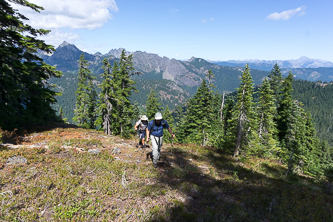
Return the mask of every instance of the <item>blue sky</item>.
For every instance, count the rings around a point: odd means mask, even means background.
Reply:
[[[124,48],[128,51],[143,51],[181,60],[187,60],[193,56],[210,60],[243,60],[248,59],[277,60],[297,59],[302,56],[306,56],[310,58],[327,60],[333,62],[333,0],[292,0],[269,1],[265,0],[174,0],[147,0],[143,1],[133,0],[31,0],[29,1],[45,8],[40,14],[18,7],[17,8],[31,19],[29,23],[35,27],[49,29],[53,31],[43,39],[56,47],[64,41],[74,44],[82,50],[91,53],[100,52],[104,54],[115,48]]]

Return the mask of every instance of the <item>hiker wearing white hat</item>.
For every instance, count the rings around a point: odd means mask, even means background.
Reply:
[[[155,119],[151,121],[148,123],[147,132],[147,142],[148,142],[150,137],[152,143],[152,147],[153,165],[156,169],[158,160],[159,160],[161,148],[163,140],[163,129],[168,129],[168,132],[172,135],[173,139],[176,136],[172,132],[171,128],[165,119],[164,121],[162,115],[159,111],[158,113],[155,114]]]
[[[138,131],[138,136],[139,134],[140,141],[138,145],[138,147],[144,148],[148,146],[146,145],[145,144],[145,140],[144,140],[147,134],[148,130],[147,128],[148,124],[148,117],[146,115],[142,115],[139,121],[137,121],[134,127],[134,129]]]

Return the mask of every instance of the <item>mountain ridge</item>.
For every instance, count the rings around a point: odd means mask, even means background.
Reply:
[[[258,70],[270,72],[276,62],[282,70],[283,75],[287,75],[289,71],[292,71],[296,78],[312,81],[333,81],[333,63],[325,60],[313,59],[304,56],[294,60],[243,60],[213,61],[192,57],[188,61],[183,61],[170,58],[153,53],[149,53],[142,51],[129,52],[122,48],[112,49],[106,54],[99,53],[91,54],[82,51],[72,44],[65,41],[58,46],[53,54],[40,54],[46,63],[57,67],[58,70],[65,72],[76,72],[78,68],[77,63],[80,55],[84,53],[85,59],[89,61],[91,69],[93,73],[101,73],[102,60],[106,58],[112,62],[119,59],[123,49],[126,55],[133,55],[133,62],[135,69],[145,74],[145,76],[140,78],[151,79],[165,79],[173,81],[180,85],[191,87],[198,86],[209,69],[213,69],[217,72],[225,73],[224,68],[229,73],[232,69],[235,75],[239,76],[245,65],[248,64],[251,70],[251,74],[256,75]],[[233,84],[228,87],[221,91],[232,91],[236,86]],[[255,84],[260,84],[260,82],[255,82]],[[206,68],[202,67],[203,63]]]
[[[256,65],[263,64],[268,64],[271,66],[277,63],[278,64],[280,68],[310,68],[329,67],[333,67],[333,62],[331,62],[326,60],[309,58],[305,56],[301,56],[299,59],[281,60],[260,60],[256,59],[242,60],[236,60],[218,61],[208,60],[211,62],[217,64],[229,64],[233,67],[236,63],[237,64],[243,65],[248,63],[251,64],[258,64]]]

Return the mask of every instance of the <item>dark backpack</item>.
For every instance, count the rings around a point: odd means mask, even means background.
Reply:
[[[163,118],[161,121],[161,125],[164,129],[164,127],[166,124],[165,120]],[[154,130],[153,129],[156,124],[156,119],[155,121],[154,119],[153,124],[151,128],[150,132]],[[156,131],[157,131],[157,130],[156,129]]]
[[[143,124],[143,123],[142,119],[141,122],[138,127],[139,131],[145,131],[148,126],[148,122],[147,120],[147,125]]]

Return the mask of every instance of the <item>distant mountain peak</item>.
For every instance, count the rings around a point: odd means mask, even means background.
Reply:
[[[107,55],[114,56],[116,58],[120,58],[121,54],[124,49],[125,53],[126,57],[127,56],[131,54],[131,52],[126,51],[127,50],[123,48],[119,48],[117,49],[111,49],[107,54]]]
[[[196,58],[192,56],[188,61],[188,62],[192,62],[195,61]]]
[[[97,52],[92,55],[96,56],[104,56],[101,54],[103,53]]]
[[[65,41],[63,43],[59,45],[59,47],[63,47],[69,45],[73,45]]]
[[[55,50],[58,51],[61,49],[64,49],[72,51],[76,51],[75,52],[77,51],[81,53],[82,51],[77,48],[74,44],[71,44],[65,41],[63,43],[59,45],[59,47]]]

